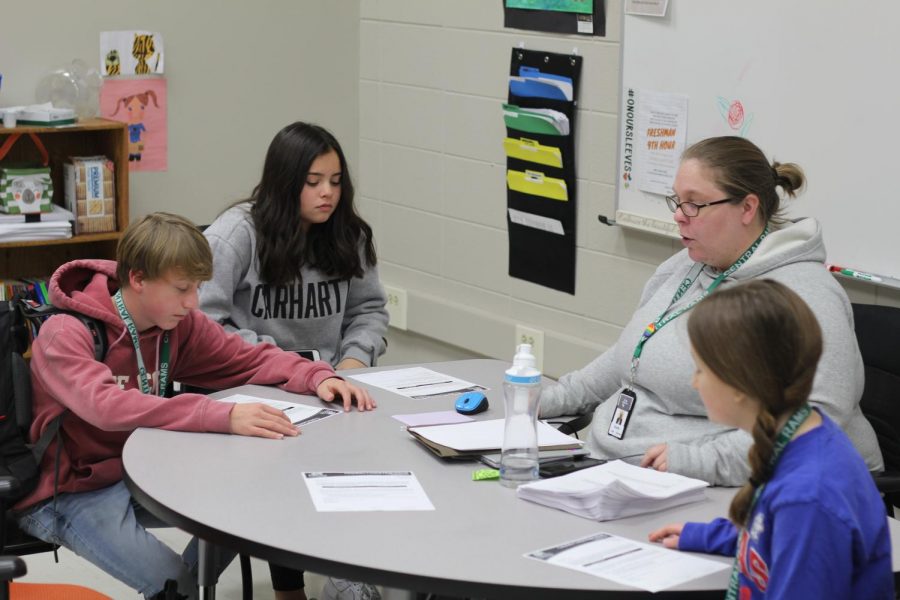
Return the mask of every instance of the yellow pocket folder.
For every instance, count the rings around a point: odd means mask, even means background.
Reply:
[[[507,156],[510,157],[549,166],[562,168],[562,157],[560,149],[555,147],[542,145],[536,141],[525,138],[516,139],[512,138],[505,138],[504,143],[504,148]]]
[[[516,191],[531,195],[562,201],[568,201],[567,186],[565,180],[549,177],[545,177],[543,173],[529,170],[522,172],[523,171],[507,170],[507,184],[510,189]]]

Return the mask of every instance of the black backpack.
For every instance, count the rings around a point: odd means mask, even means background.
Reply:
[[[32,407],[30,370],[23,356],[29,345],[29,339],[36,335],[42,322],[51,315],[61,313],[70,314],[80,319],[93,335],[95,360],[102,361],[107,353],[105,327],[102,322],[84,315],[21,299],[0,302],[0,476],[14,476],[21,486],[11,498],[14,503],[32,491],[38,482],[40,462],[47,447],[57,434],[65,412],[55,419],[34,445],[28,443],[28,435],[32,420]]]

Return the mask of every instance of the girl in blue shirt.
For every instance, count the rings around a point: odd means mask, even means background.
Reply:
[[[709,523],[682,523],[669,525],[651,533],[649,539],[670,548],[737,556],[726,598],[745,600],[785,598],[839,598],[892,599],[894,594],[890,541],[884,506],[867,467],[848,438],[828,416],[807,404],[822,346],[821,328],[811,310],[793,291],[772,280],[756,280],[719,291],[695,307],[687,324],[696,368],[691,385],[698,391],[712,421],[740,428],[753,436],[749,454],[752,476],[733,498],[728,519],[719,518]]]

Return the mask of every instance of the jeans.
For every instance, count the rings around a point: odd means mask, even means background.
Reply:
[[[178,554],[149,532],[147,528],[169,526],[152,515],[132,498],[124,483],[120,482],[106,488],[87,492],[58,494],[55,502],[51,499],[21,514],[18,521],[19,527],[25,532],[44,541],[64,546],[150,599],[162,590],[167,579],[177,580],[179,593],[197,598],[198,538],[192,538],[182,554]],[[216,572],[220,574],[235,556],[229,552],[219,552],[221,560],[217,561]]]

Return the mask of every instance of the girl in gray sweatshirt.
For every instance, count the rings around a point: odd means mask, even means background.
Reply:
[[[201,310],[250,342],[266,341],[288,350],[318,350],[322,359],[339,368],[371,366],[384,351],[388,316],[385,306],[385,295],[378,276],[371,227],[355,212],[353,189],[344,155],[336,139],[322,127],[296,122],[282,129],[273,140],[266,155],[262,178],[249,199],[225,210],[205,232],[214,254],[214,275],[200,290]]]

